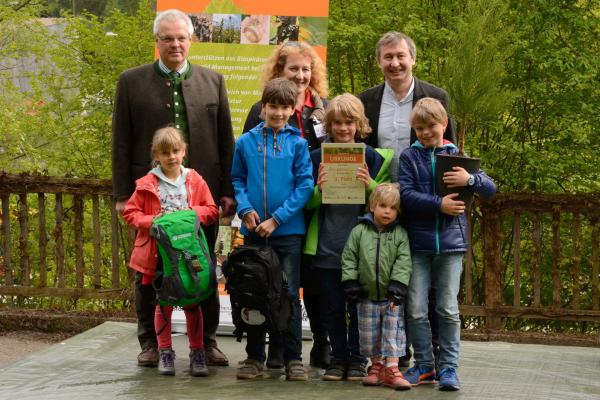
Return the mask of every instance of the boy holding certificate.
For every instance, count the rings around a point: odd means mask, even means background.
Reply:
[[[311,151],[311,157],[315,184],[313,194],[306,207],[311,214],[310,222],[307,232],[304,254],[313,255],[313,266],[317,272],[321,286],[323,314],[326,320],[332,349],[332,359],[322,378],[327,381],[352,380],[362,380],[366,375],[367,358],[360,354],[357,321],[356,304],[346,302],[341,282],[341,254],[350,233],[365,210],[365,194],[368,196],[378,183],[390,180],[389,166],[394,151],[386,149],[375,149],[365,144],[356,144],[364,158],[364,163],[357,168],[353,178],[362,184],[364,193],[360,204],[323,204],[323,192],[331,182],[330,165],[322,162],[322,149]],[[344,94],[334,98],[329,104],[324,119],[324,127],[328,136],[323,146],[333,145],[347,146],[365,138],[371,132],[361,101],[351,94]],[[350,316],[349,325],[346,320],[346,311]],[[364,150],[358,146],[365,146]]]

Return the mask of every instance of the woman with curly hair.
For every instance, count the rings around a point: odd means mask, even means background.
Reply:
[[[322,122],[327,102],[323,100],[329,93],[327,79],[327,72],[325,66],[316,52],[311,46],[303,42],[290,41],[278,46],[263,66],[262,80],[263,84],[275,78],[281,77],[286,78],[296,83],[298,90],[297,100],[294,113],[287,122],[301,131],[302,135],[308,142],[309,150],[318,149],[325,136],[322,126]],[[248,131],[264,120],[261,116],[261,105],[260,100],[251,108],[244,125],[243,132]]]
[[[304,42],[288,41],[277,47],[264,64],[262,78],[263,85],[275,78],[285,78],[296,83],[297,91],[295,110],[288,120],[288,124],[300,130],[301,134],[308,142],[309,150],[318,149],[326,136],[322,123],[327,103],[324,99],[328,94],[327,72],[324,64],[314,49]],[[312,267],[312,259],[303,256],[301,270],[301,286],[303,290],[303,300],[313,337],[313,346],[310,353],[310,365],[320,368],[327,368],[330,360],[330,348],[325,321],[322,315],[321,305],[320,285]],[[268,368],[278,368],[283,367],[283,348],[275,343],[270,343],[266,364]],[[261,114],[261,104],[259,100],[250,110],[244,125],[243,132],[247,132],[265,119]]]

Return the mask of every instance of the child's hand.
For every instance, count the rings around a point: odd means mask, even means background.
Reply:
[[[245,227],[250,231],[254,231],[259,223],[260,223],[260,219],[257,213],[254,210],[247,213],[243,216],[243,222]]]
[[[455,166],[452,167],[453,171],[445,172],[443,176],[443,181],[447,186],[448,188],[463,187],[468,185],[468,181],[470,174],[464,169],[461,167]]]
[[[440,211],[445,214],[455,217],[465,212],[465,202],[456,200],[453,199],[460,195],[457,193],[452,193],[442,198],[442,203],[440,207]]]
[[[266,238],[270,237],[274,230],[278,227],[278,223],[276,222],[274,218],[270,218],[265,221],[261,223],[256,227],[255,232],[257,234],[262,238]]]
[[[371,181],[371,178],[369,172],[368,167],[365,163],[363,166],[357,169],[357,173],[356,175],[358,180],[364,183],[365,187],[368,187]]]
[[[389,303],[391,310],[395,306],[399,306],[404,304],[406,297],[408,293],[408,289],[407,285],[397,281],[391,280],[389,284],[387,291],[387,295]]]
[[[164,215],[163,214],[161,211],[160,213],[159,213],[153,217],[153,221],[154,221]]]
[[[319,163],[319,168],[317,180],[317,185],[320,191],[322,192],[322,185],[327,182],[327,176],[326,167],[324,163]]]

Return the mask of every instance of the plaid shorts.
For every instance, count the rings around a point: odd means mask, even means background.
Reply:
[[[388,357],[401,357],[405,355],[406,349],[406,336],[404,324],[404,306],[397,306],[392,309],[389,308],[389,302],[374,302],[367,300],[363,300],[357,303],[358,319],[358,324],[361,354],[367,357],[379,356]]]

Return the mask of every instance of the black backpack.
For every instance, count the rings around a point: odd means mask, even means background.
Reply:
[[[279,259],[275,251],[269,246],[244,245],[236,248],[229,254],[227,262],[223,265],[223,272],[227,280],[225,287],[230,296],[232,319],[235,327],[234,334],[240,342],[244,332],[255,330],[265,331],[271,334],[284,332],[288,327],[291,316],[291,303],[288,291],[287,280],[280,266]]]

